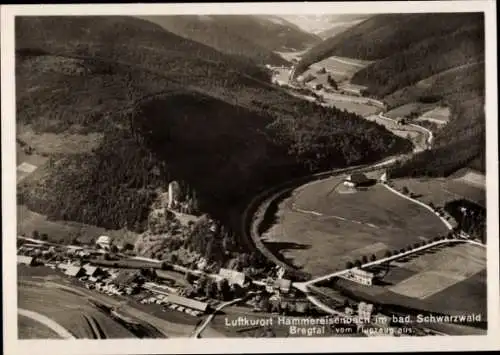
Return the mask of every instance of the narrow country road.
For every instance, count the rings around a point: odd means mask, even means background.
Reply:
[[[62,326],[53,320],[37,312],[32,311],[23,309],[18,309],[18,314],[29,318],[37,322],[42,324],[58,334],[61,338],[66,339],[76,339],[75,336]]]
[[[217,306],[215,309],[205,320],[194,332],[192,336],[194,338],[199,338],[204,329],[206,328],[213,319],[218,312],[224,308],[240,302],[244,300],[250,296],[257,294],[259,292],[249,292],[249,293],[242,297],[226,302],[223,303]]]
[[[293,283],[291,286],[303,292],[311,303],[326,313],[333,315],[345,316],[346,314],[336,310],[323,303],[313,295],[309,291],[308,287],[316,283],[334,278],[342,275],[348,272],[351,269],[346,269],[316,278],[307,282],[299,283]],[[417,248],[385,258],[366,263],[360,266],[361,268],[373,266],[397,259],[443,244],[452,243],[467,243],[484,248],[486,247],[485,245],[475,241],[466,239],[457,238],[453,239],[439,240]]]

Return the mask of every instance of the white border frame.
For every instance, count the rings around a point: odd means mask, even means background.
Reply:
[[[235,353],[245,351],[274,353],[281,352],[351,352],[368,350],[372,352],[459,350],[491,350],[500,348],[499,291],[498,191],[497,80],[496,5],[495,0],[477,0],[473,1],[462,1],[358,2],[272,3],[236,3],[166,4],[12,5],[1,7],[1,39],[2,119],[2,165],[3,271],[4,353],[9,355],[18,354],[33,354],[36,349],[41,353],[60,354],[157,354],[212,353],[216,352]],[[14,42],[14,15],[138,15],[181,14],[315,14],[409,13],[418,12],[485,12],[486,46],[486,99],[487,187],[488,281],[487,285],[489,330],[487,336],[456,336],[411,338],[316,338],[216,339],[199,339],[193,340],[184,338],[160,340],[17,340],[17,283],[15,254],[16,246],[16,215],[11,215],[16,205],[15,111]]]

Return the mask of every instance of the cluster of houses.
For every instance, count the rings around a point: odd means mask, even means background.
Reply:
[[[183,286],[176,285],[174,280],[164,280],[165,282],[151,282],[139,270],[127,269],[120,269],[116,267],[96,266],[88,262],[86,257],[99,256],[109,250],[113,242],[109,236],[101,236],[96,239],[95,246],[62,246],[36,241],[32,243],[23,242],[18,249],[17,263],[29,266],[44,265],[80,282],[88,289],[113,296],[129,296],[138,294],[142,296],[143,291],[149,296],[143,298],[141,302],[160,304],[166,308],[183,312],[196,316],[203,314],[209,310],[212,300],[200,295],[185,297]],[[243,293],[251,287],[259,287],[266,290],[265,300],[274,305],[274,309],[278,310],[288,303],[293,305],[299,311],[305,312],[308,305],[307,301],[295,304],[293,295],[290,295],[292,281],[283,277],[285,270],[277,270],[277,277],[256,281],[248,279],[244,273],[226,268],[221,268],[217,274],[205,274],[217,282],[226,280],[231,287],[237,285]],[[204,273],[200,270],[191,270],[190,273],[200,276]],[[193,278],[193,287],[198,282],[198,278]],[[259,309],[257,303],[253,310]]]
[[[388,336],[393,336],[397,335],[397,328],[392,326],[391,327],[392,317],[380,313],[376,313],[373,304],[364,302],[357,303],[357,309],[349,307],[345,307],[345,313],[347,316],[354,317],[358,320],[356,324],[359,332],[360,331],[367,336],[379,336],[383,335]]]

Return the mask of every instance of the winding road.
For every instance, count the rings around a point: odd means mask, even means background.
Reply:
[[[372,165],[367,165],[359,166],[343,169],[337,169],[311,175],[307,177],[288,181],[265,191],[254,198],[249,204],[244,212],[242,220],[242,234],[246,240],[251,240],[260,252],[274,264],[289,270],[298,271],[294,268],[280,260],[270,251],[266,247],[262,241],[258,228],[264,219],[265,213],[273,201],[280,197],[284,194],[302,185],[335,175],[342,174],[349,172],[374,170],[394,165],[398,160],[410,157],[424,150],[431,148],[434,137],[432,131],[421,126],[412,123],[407,125],[417,128],[422,133],[426,135],[425,146],[421,146],[415,145],[413,153],[394,156]],[[311,293],[308,287],[318,282],[324,281],[346,273],[351,269],[345,269],[310,280],[306,282],[295,282],[291,286],[303,292],[311,303],[328,314],[337,315],[346,315],[323,303]],[[452,239],[438,240],[417,248],[385,258],[365,263],[360,267],[367,267],[380,264],[420,252],[438,245],[452,243],[467,243],[476,245],[484,248],[485,245],[475,241],[460,237]],[[436,214],[447,227],[448,229],[452,229],[451,224],[441,216],[437,215],[431,207],[419,201],[405,195],[385,184],[382,184],[392,192],[402,197],[420,205]],[[377,117],[397,123],[394,119],[386,117],[382,111]],[[294,70],[292,70],[291,76],[293,76]]]

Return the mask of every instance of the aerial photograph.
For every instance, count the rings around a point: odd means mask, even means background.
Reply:
[[[105,16],[15,16],[15,47],[17,243],[17,305],[18,339],[230,338],[357,337],[412,337],[487,334],[485,31],[484,12],[284,15],[276,14]]]

